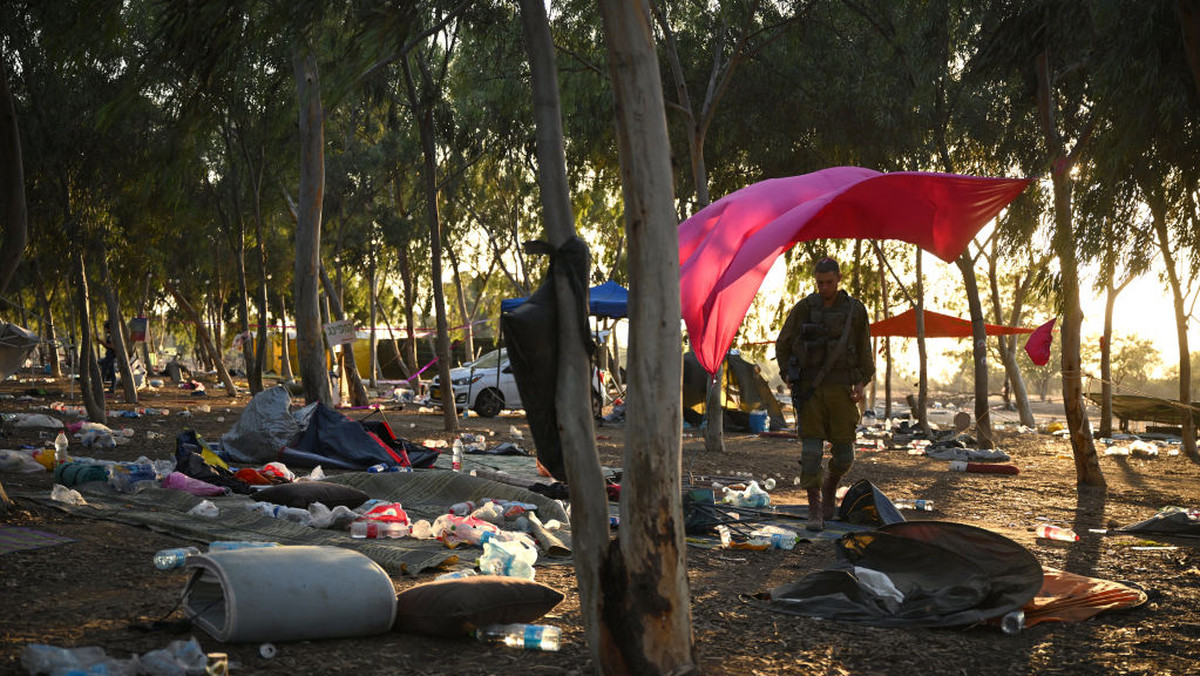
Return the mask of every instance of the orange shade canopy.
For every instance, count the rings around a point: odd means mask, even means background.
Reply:
[[[927,310],[924,311],[925,333],[926,338],[952,337],[957,338],[967,338],[973,335],[971,321]],[[871,324],[870,329],[872,336],[917,337],[916,322],[917,316],[914,308],[903,313]],[[1031,334],[1035,329],[985,324],[987,335]]]

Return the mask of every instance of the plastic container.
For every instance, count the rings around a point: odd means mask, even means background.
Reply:
[[[513,577],[531,580],[535,578],[534,566],[538,555],[536,547],[518,538],[504,539],[499,535],[490,532],[482,534],[480,541],[485,552],[479,559],[479,568],[483,574]]]
[[[64,432],[60,431],[56,437],[54,442],[55,454],[55,463],[59,465],[64,464],[70,459],[67,453],[69,442]]]
[[[762,433],[767,432],[769,423],[767,411],[763,410],[757,410],[749,412],[749,425],[751,433]]]
[[[1014,635],[1023,630],[1025,617],[1023,610],[1018,609],[1010,612],[1004,615],[1001,620],[1001,628],[1003,632],[1008,635]]]
[[[153,465],[142,463],[118,463],[107,467],[108,478],[108,484],[116,490],[123,493],[133,493],[138,492],[149,486],[153,486],[158,479],[158,475]]]
[[[765,545],[770,548],[774,549],[793,550],[800,536],[794,531],[781,527],[768,525],[751,532],[749,544],[754,545]]]
[[[483,626],[476,630],[475,635],[479,641],[488,644],[544,651],[558,651],[560,647],[561,633],[561,628],[545,625],[523,624],[495,624]]]
[[[452,448],[452,470],[456,472],[460,472],[462,468],[463,444],[461,439],[456,438],[453,443]]]
[[[916,500],[912,500],[898,501],[894,503],[894,506],[901,509],[909,509],[921,511],[933,511],[934,507],[934,502],[931,500],[918,499]]]
[[[188,556],[195,556],[200,554],[199,548],[194,547],[185,547],[181,548],[173,548],[161,550],[155,553],[153,560],[155,567],[160,570],[168,570],[183,567]]]
[[[1078,541],[1079,537],[1073,530],[1047,524],[1042,524],[1037,527],[1036,532],[1037,537],[1050,540],[1071,542]]]

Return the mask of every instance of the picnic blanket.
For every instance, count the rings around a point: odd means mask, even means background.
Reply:
[[[205,543],[220,540],[274,541],[286,545],[332,545],[359,551],[380,564],[389,575],[412,574],[455,563],[461,558],[473,559],[481,553],[478,548],[449,549],[438,540],[394,539],[352,539],[347,531],[324,530],[266,516],[251,510],[253,502],[248,496],[234,495],[208,498],[221,510],[217,518],[204,518],[186,514],[202,499],[187,493],[153,487],[134,494],[118,493],[103,482],[89,482],[76,487],[89,504],[78,506],[52,501],[48,492],[9,492],[13,495],[31,499],[74,515],[136,525]],[[327,481],[358,488],[374,498],[401,503],[412,520],[433,519],[446,512],[449,504],[488,497],[534,503],[542,520],[555,519],[568,523],[561,504],[524,489],[460,473],[432,470],[375,474],[352,472],[332,476]],[[570,535],[565,530],[555,533],[569,551]]]

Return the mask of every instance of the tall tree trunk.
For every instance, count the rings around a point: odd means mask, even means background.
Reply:
[[[1074,151],[1067,153],[1054,118],[1053,88],[1048,51],[1043,51],[1036,59],[1038,118],[1052,162],[1051,176],[1054,200],[1054,247],[1060,261],[1063,316],[1061,327],[1061,365],[1064,412],[1072,444],[1078,485],[1106,486],[1097,457],[1083,400],[1080,337],[1083,314],[1080,305],[1076,238],[1073,230],[1072,181],[1070,171],[1075,155],[1086,142],[1086,137],[1078,140]]]
[[[125,403],[138,403],[138,396],[125,339],[124,322],[122,318],[116,287],[107,263],[107,249],[102,241],[98,246],[102,280],[104,288],[103,292],[108,313],[108,328],[112,342],[118,367],[121,375]]]
[[[1116,297],[1115,289],[1110,280],[1106,285],[1104,326],[1101,343],[1101,392],[1100,423],[1098,433],[1099,438],[1110,438],[1112,434],[1112,420],[1113,416],[1112,403],[1114,390],[1112,379],[1111,349],[1112,345],[1112,329],[1113,313]]]
[[[956,261],[963,276],[965,289],[968,301],[972,325],[974,377],[974,409],[976,424],[976,435],[979,448],[986,449],[994,448],[993,436],[988,399],[989,395],[989,377],[987,361],[987,339],[985,323],[974,264],[968,252],[964,251]]]
[[[447,248],[448,254],[450,259],[456,288],[456,298],[463,324],[465,361],[470,361],[474,359],[475,353],[472,318],[467,309],[465,287],[463,282],[457,255],[453,248]]]
[[[284,293],[280,292],[280,313],[279,317],[281,340],[281,377],[286,381],[294,380],[294,375],[291,364],[291,356],[290,339],[288,333],[288,318]]]
[[[89,299],[89,290],[83,253],[81,249],[75,253],[75,269],[77,294],[76,298],[80,339],[79,346],[79,380],[81,395],[89,420],[101,423],[107,423],[107,416],[102,377],[95,355],[91,329],[92,317]]]
[[[916,257],[915,267],[916,273],[916,327],[919,362],[919,374],[917,404],[917,409],[914,416],[920,427],[927,437],[932,435],[928,420],[928,380],[927,357],[924,316],[924,289],[922,260],[923,253],[919,246],[915,247]]]
[[[891,385],[893,360],[890,350],[890,337],[884,336],[883,341],[883,349],[885,356],[885,368],[884,391],[885,400],[884,409],[884,419],[890,419],[892,415],[892,392]],[[882,246],[877,246],[876,253],[879,265],[881,306],[885,317],[890,315],[890,296],[888,290],[887,276],[885,270],[886,268]]]
[[[37,285],[38,299],[43,317],[43,337],[46,341],[49,348],[48,353],[48,362],[50,366],[50,375],[56,379],[62,377],[62,365],[59,356],[59,341],[54,320],[52,308],[52,297],[46,287],[44,278],[42,274],[40,265],[34,265],[34,276]]]
[[[4,59],[0,59],[0,231],[0,294],[4,293],[12,279],[23,256],[28,236],[27,210],[24,190],[25,184],[19,129],[11,92],[9,87]]]
[[[407,366],[408,371],[415,374],[422,366],[418,363],[415,327],[415,313],[416,295],[415,286],[408,247],[407,243],[399,248],[398,263],[400,268],[402,291],[404,298],[404,309],[407,337],[403,344],[404,362]]]
[[[243,337],[242,346],[243,363],[251,396],[263,390],[261,369],[256,368],[255,348],[250,325],[249,314],[249,287],[246,273],[244,240],[245,236],[245,228],[244,221],[239,212],[237,216],[238,224],[238,240],[235,260],[237,269],[238,293],[237,301],[240,331]]]
[[[408,368],[405,358],[402,356],[399,344],[395,337],[395,333],[389,315],[384,307],[381,303],[378,308],[384,319],[385,323],[393,350],[395,359],[402,373],[405,378],[411,378],[414,371]],[[417,383],[413,383],[415,391]]]
[[[236,398],[237,390],[224,363],[205,326],[202,318],[195,308],[171,282],[165,282],[167,291],[172,295],[180,308],[194,325],[199,343],[203,351],[216,356],[214,364],[219,378],[225,388],[227,395]]]
[[[703,432],[703,436],[706,452],[725,452],[723,432],[724,413],[722,403],[724,388],[725,359],[723,358],[717,368],[716,372],[707,379],[707,385],[705,405],[705,428]]]
[[[370,323],[369,334],[369,362],[370,382],[371,388],[378,388],[377,382],[379,378],[379,370],[377,350],[377,336],[376,331],[378,299],[377,294],[376,259],[373,251],[369,263],[369,292],[370,296],[369,300],[370,306],[369,319]]]
[[[414,108],[423,154],[422,174],[431,249],[431,283],[434,299],[436,319],[436,348],[438,372],[441,389],[444,429],[450,433],[458,430],[458,421],[450,374],[450,346],[443,280],[441,229],[436,172],[436,155],[432,101],[419,98],[412,77],[411,69],[407,58],[402,62],[410,102]],[[427,82],[423,89],[430,93],[431,86]]]
[[[341,351],[344,361],[344,374],[349,379],[351,404],[356,407],[369,405],[369,400],[367,392],[358,369],[352,343],[342,346]],[[325,290],[333,319],[340,321],[345,319],[342,305],[328,276],[326,269],[322,266],[320,270],[321,280]]]
[[[1017,361],[1016,350],[1016,336],[997,336],[1002,363],[1005,369],[1007,381],[1011,386],[1013,398],[1021,425],[1033,429],[1036,425],[1029,402],[1027,389]],[[1006,323],[1000,304],[999,279],[996,254],[989,257],[989,282],[992,294],[993,312],[998,324]],[[1024,296],[1031,273],[1026,273],[1024,279],[1015,285],[1012,313],[1007,323],[1014,326],[1020,324]]]
[[[1193,462],[1200,462],[1196,444],[1195,415],[1191,407],[1191,368],[1188,335],[1188,315],[1184,307],[1184,296],[1175,258],[1171,248],[1167,229],[1165,207],[1152,198],[1149,202],[1159,249],[1163,259],[1171,289],[1177,329],[1177,336],[1179,355],[1179,380],[1178,387],[1182,426],[1182,450]]]
[[[628,381],[628,433],[623,465],[627,472],[620,499],[623,525],[619,532],[619,549],[612,549],[604,579],[602,618],[605,626],[593,651],[593,660],[609,673],[681,673],[695,669],[681,502],[681,428],[682,424],[678,242],[669,141],[662,96],[663,92],[646,1],[600,0],[617,118],[617,136],[622,179],[630,282],[630,335]],[[539,0],[524,0],[527,5],[543,7]]]
[[[323,346],[323,337],[318,300],[322,208],[324,187],[324,167],[323,112],[316,58],[310,46],[298,44],[292,56],[299,103],[299,131],[301,143],[300,184],[298,198],[294,276],[294,297],[300,372],[307,403],[319,401],[329,406],[332,402]]]

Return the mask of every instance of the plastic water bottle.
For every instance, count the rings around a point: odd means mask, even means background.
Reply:
[[[441,574],[435,577],[434,580],[438,581],[454,579],[463,579],[479,575],[476,571],[469,569],[465,569],[463,570],[453,571]]]
[[[898,508],[905,509],[911,509],[921,511],[933,511],[934,507],[934,503],[932,500],[916,499],[918,500],[906,501],[898,501],[893,504]]]
[[[479,641],[489,644],[523,648],[531,650],[552,651],[558,651],[560,647],[561,633],[561,628],[545,625],[523,624],[495,624],[483,626],[476,630],[475,635]]]
[[[750,535],[749,545],[767,545],[772,549],[793,550],[799,538],[797,533],[788,529],[768,525],[753,531]]]
[[[279,543],[273,542],[245,541],[215,541],[209,544],[209,553],[224,551],[229,551],[241,549],[252,548],[279,547]]]
[[[60,465],[65,464],[69,459],[67,452],[69,442],[64,432],[60,431],[56,437],[54,442],[55,454],[55,464]]]
[[[1069,542],[1078,541],[1079,537],[1073,530],[1047,524],[1040,524],[1035,531],[1038,538]]]
[[[452,470],[456,472],[460,472],[462,467],[463,445],[461,439],[456,438],[453,443],[452,450]]]
[[[200,550],[195,547],[185,547],[181,548],[176,548],[164,549],[156,552],[153,559],[155,567],[160,570],[168,570],[183,567],[188,556],[195,556],[200,554]]]
[[[366,538],[374,539],[379,538],[401,538],[408,534],[409,529],[407,524],[396,522],[374,521],[356,521],[351,523],[351,538],[361,539]]]

